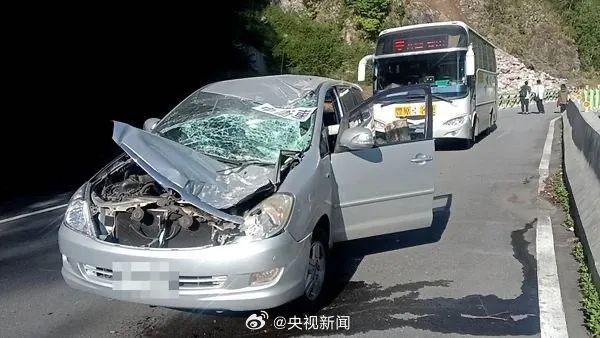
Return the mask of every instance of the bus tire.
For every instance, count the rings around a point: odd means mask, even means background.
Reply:
[[[464,143],[465,150],[466,149],[470,149],[475,144],[476,138],[476,132],[478,125],[478,121],[476,117],[475,120],[471,129],[471,136],[470,138],[465,140]]]

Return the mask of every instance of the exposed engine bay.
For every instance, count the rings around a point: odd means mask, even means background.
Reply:
[[[183,202],[177,192],[170,189],[165,189],[131,160],[127,160],[114,170],[92,184],[90,193],[92,218],[97,222],[100,234],[99,238],[104,240],[129,246],[148,247],[200,247],[226,244],[240,234],[239,225],[221,219],[201,210],[190,204]]]

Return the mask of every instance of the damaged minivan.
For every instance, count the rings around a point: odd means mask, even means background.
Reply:
[[[163,118],[147,120],[142,130],[118,121],[114,123],[113,140],[125,151],[76,191],[69,203],[59,234],[63,278],[72,287],[111,298],[169,307],[223,310],[248,310],[272,308],[296,299],[307,304],[317,304],[322,296],[329,251],[337,242],[426,227],[431,224],[435,168],[433,155],[431,91],[428,86],[410,86],[390,89],[364,100],[360,87],[350,83],[312,76],[282,75],[231,80],[210,84],[191,94]],[[425,116],[415,107],[415,114],[394,111],[397,102],[416,103],[425,107]],[[382,128],[374,125],[374,112],[398,117]]]

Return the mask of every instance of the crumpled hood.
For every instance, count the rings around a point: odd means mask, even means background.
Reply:
[[[249,165],[244,167],[236,168],[215,160],[178,143],[149,132],[133,127],[124,123],[114,121],[113,140],[145,171],[164,187],[172,189],[179,193],[184,200],[204,211],[226,220],[236,223],[242,223],[243,219],[238,216],[231,215],[219,210],[231,207],[258,191],[272,186],[271,180],[274,176],[275,168],[270,166]]]

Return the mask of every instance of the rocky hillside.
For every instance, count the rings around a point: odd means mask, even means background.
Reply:
[[[510,0],[407,0],[406,5],[411,23],[456,20],[464,21],[495,44],[498,48],[496,54],[498,67],[500,91],[514,91],[526,80],[532,83],[539,78],[548,87],[557,87],[562,83],[567,82],[567,78],[573,78],[577,76],[580,66],[575,42],[565,34],[559,24],[561,18],[541,1],[529,2]]]
[[[531,86],[536,80],[540,79],[547,88],[558,88],[563,83],[568,83],[567,79],[552,76],[544,71],[536,71],[528,67],[520,60],[502,50],[496,50],[497,67],[498,77],[498,88],[500,92],[515,92],[522,85],[524,81],[528,81]]]
[[[342,27],[341,32],[344,40],[349,43],[359,40],[374,41],[378,30],[390,27],[439,21],[460,20],[465,22],[485,36],[498,47],[497,58],[499,77],[499,86],[501,91],[512,91],[519,87],[524,80],[534,81],[540,78],[547,86],[554,87],[578,77],[580,69],[579,58],[574,40],[567,35],[561,24],[561,18],[547,1],[501,0],[332,0],[275,0],[270,2],[288,11],[309,12],[316,22],[334,23]],[[377,13],[374,4],[382,3],[387,6],[384,13]],[[364,6],[372,6],[365,10]]]

